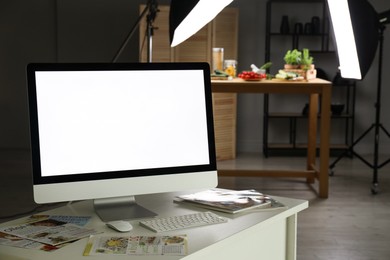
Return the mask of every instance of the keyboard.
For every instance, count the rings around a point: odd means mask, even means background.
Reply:
[[[188,228],[217,224],[222,223],[226,223],[228,219],[218,216],[217,214],[207,211],[209,212],[199,212],[191,214],[173,216],[163,217],[157,217],[150,219],[139,221],[140,225],[157,233],[178,230]]]

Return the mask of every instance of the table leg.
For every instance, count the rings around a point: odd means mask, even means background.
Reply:
[[[330,133],[330,118],[331,96],[331,87],[324,87],[322,92],[321,99],[321,118],[320,125],[321,129],[320,134],[320,158],[319,181],[319,197],[324,198],[328,198],[329,184],[329,176],[328,172],[329,162],[329,153],[330,149],[329,145]]]
[[[314,170],[312,166],[315,166],[316,158],[316,149],[318,122],[317,116],[318,110],[318,103],[319,95],[317,94],[310,94],[309,97],[309,102],[308,125],[308,137],[307,160],[307,170]],[[311,178],[307,178],[307,182],[310,183],[314,183],[315,179],[314,177],[309,177]]]

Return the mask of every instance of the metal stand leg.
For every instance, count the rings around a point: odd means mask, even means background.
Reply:
[[[111,62],[116,63],[133,35],[136,31],[145,15],[147,14],[147,32],[148,42],[147,59],[150,64],[152,61],[152,43],[153,31],[155,28],[153,27],[153,23],[156,17],[158,11],[158,5],[156,0],[148,0],[148,2],[146,6],[139,17],[129,33],[125,40],[122,44],[120,48],[117,52],[115,56]]]
[[[351,153],[358,158],[368,166],[373,169],[373,179],[371,189],[372,194],[377,194],[379,191],[378,174],[378,170],[385,165],[390,162],[390,159],[380,164],[379,163],[379,145],[380,129],[390,138],[390,134],[383,126],[380,122],[381,102],[381,85],[382,67],[383,45],[383,32],[386,26],[382,25],[380,28],[379,37],[379,57],[377,91],[377,98],[375,106],[376,111],[375,118],[375,122],[342,154],[329,166],[330,170],[330,175],[334,175],[333,169],[338,161],[347,154]],[[371,130],[374,130],[374,156],[372,164],[365,159],[354,151],[353,147],[361,141]]]

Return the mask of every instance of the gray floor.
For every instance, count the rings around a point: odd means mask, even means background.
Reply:
[[[380,193],[374,196],[370,190],[373,172],[370,168],[357,159],[344,158],[335,166],[335,176],[330,178],[330,197],[326,199],[318,199],[313,189],[302,180],[293,178],[289,179],[222,177],[219,181],[219,187],[238,189],[246,189],[253,188],[268,194],[309,200],[310,207],[299,214],[298,227],[298,260],[334,259],[351,260],[365,260],[370,259],[381,260],[390,259],[390,163],[379,170]],[[28,153],[19,151],[2,151],[0,155],[0,203],[1,207],[0,218],[1,222],[40,210],[45,210],[49,206],[38,206],[33,202],[32,197],[30,162]],[[254,168],[258,167],[269,168],[283,167],[288,168],[300,168],[306,163],[303,157],[272,157],[265,159],[260,155],[249,155],[234,161],[223,161],[218,164],[218,168]],[[383,160],[389,159],[383,156]]]
[[[334,169],[334,176],[330,178],[330,195],[328,199],[318,199],[310,186],[300,179],[241,178],[229,177],[220,178],[220,187],[240,189],[253,188],[268,194],[309,200],[309,208],[298,215],[298,260],[334,259],[341,260],[386,260],[390,259],[390,163],[379,170],[379,181],[381,192],[376,195],[371,195],[371,186],[373,171],[358,159],[343,158]],[[259,155],[254,155],[235,161],[237,162],[227,161],[219,163],[220,168],[236,168],[251,167],[275,168],[284,167],[288,168],[305,166],[305,160],[300,157],[271,157],[265,160]],[[367,160],[373,161],[368,155]],[[382,160],[388,160],[385,156]],[[335,159],[331,157],[331,163]]]

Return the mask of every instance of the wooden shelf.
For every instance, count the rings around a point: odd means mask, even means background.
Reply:
[[[307,118],[307,115],[301,114],[303,113],[291,112],[269,112],[268,114],[268,118]],[[332,118],[352,118],[353,116],[354,115],[350,114],[342,113],[344,114],[336,115],[331,115]],[[321,115],[318,115],[318,119],[320,116]]]
[[[307,149],[307,144],[299,143],[300,144],[295,144],[277,143],[271,143],[273,144],[268,144],[268,149]],[[345,150],[349,148],[349,146],[345,144],[330,144],[330,149],[337,150]],[[319,148],[318,144],[317,146],[317,150]]]
[[[301,37],[308,37],[329,36],[329,34],[327,33],[314,33],[308,34],[300,33],[302,34],[290,33],[285,33],[271,32],[270,35],[273,36],[285,36],[292,37],[290,36]]]
[[[279,143],[271,143],[273,144],[268,144],[267,151],[267,157],[272,155],[275,156],[306,156],[307,150],[307,144],[301,143],[297,144]],[[338,156],[346,152],[349,148],[349,146],[345,144],[330,144],[329,151],[329,155],[332,156]],[[316,149],[316,153],[318,157],[319,154],[319,145],[317,144]],[[350,156],[350,153],[348,153],[348,156]]]

